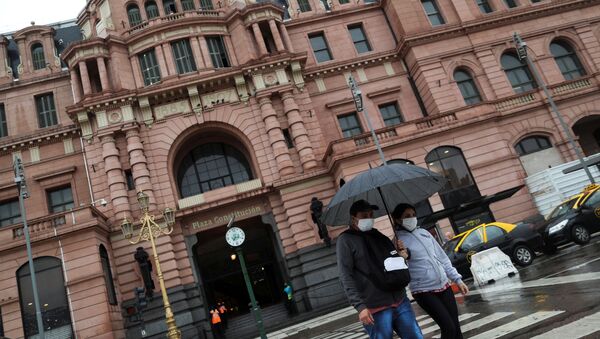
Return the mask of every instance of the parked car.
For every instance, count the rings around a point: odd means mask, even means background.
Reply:
[[[527,266],[531,264],[536,256],[535,252],[540,251],[543,247],[543,239],[539,232],[535,231],[535,225],[522,223],[517,225],[499,222],[493,222],[491,223],[479,225],[468,231],[462,233],[454,237],[446,243],[443,247],[451,261],[462,276],[471,276],[470,268],[472,255],[480,251],[494,247],[497,247],[511,258],[518,265],[523,266]]]
[[[600,231],[600,185],[589,185],[580,193],[570,198],[559,205],[547,216],[545,226],[542,230],[543,237],[547,245],[546,252],[556,252],[556,246],[573,241],[577,244],[582,245],[588,243],[593,233]]]

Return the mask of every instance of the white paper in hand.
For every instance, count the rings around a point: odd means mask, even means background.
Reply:
[[[384,267],[386,271],[391,271],[404,269],[408,269],[408,268],[404,259],[405,258],[399,257],[390,257],[384,260]]]

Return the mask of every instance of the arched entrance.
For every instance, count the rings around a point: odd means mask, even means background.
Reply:
[[[600,153],[600,115],[596,115],[598,114],[584,117],[577,121],[573,126],[573,130],[574,134],[578,137],[580,145],[582,149],[585,156],[588,156]]]
[[[248,313],[250,301],[239,261],[233,249],[228,246],[225,240],[226,226],[222,226],[197,233],[198,242],[193,248],[193,254],[205,293],[207,307],[212,308],[220,302],[224,302],[228,308],[233,309],[229,317]],[[275,249],[275,237],[270,226],[263,223],[260,217],[256,217],[235,223],[245,231],[246,239],[243,245],[243,251],[248,271],[257,301],[261,307],[267,307],[281,302],[283,294],[283,278],[279,264],[279,253]]]

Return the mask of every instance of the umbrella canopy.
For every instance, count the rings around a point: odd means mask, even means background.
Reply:
[[[428,198],[442,188],[448,182],[443,176],[418,166],[407,164],[390,164],[369,170],[360,174],[342,186],[330,202],[322,218],[323,223],[331,226],[348,225],[350,219],[349,208],[355,201],[363,199],[381,208],[373,213],[376,218],[387,214],[383,199],[388,208],[392,209],[399,203],[415,204]]]

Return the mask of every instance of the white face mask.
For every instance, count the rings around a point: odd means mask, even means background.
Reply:
[[[359,229],[363,232],[369,231],[373,229],[374,224],[374,220],[373,218],[370,218],[366,219],[359,219],[357,225]]]
[[[413,218],[406,218],[402,220],[402,226],[407,230],[411,232],[415,230],[417,227],[417,222],[418,222],[416,217],[411,217]]]

